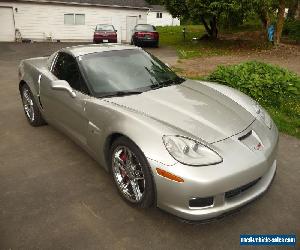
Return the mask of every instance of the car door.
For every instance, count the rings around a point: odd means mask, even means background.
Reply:
[[[88,122],[87,115],[85,109],[86,100],[89,98],[89,91],[85,82],[79,70],[77,62],[73,56],[63,52],[59,52],[48,74],[44,74],[40,80],[40,97],[41,103],[48,121],[61,129],[83,146],[86,146],[86,142]],[[51,87],[53,82],[59,80],[66,80],[72,88],[76,96],[72,97],[68,91],[62,90],[56,90]]]

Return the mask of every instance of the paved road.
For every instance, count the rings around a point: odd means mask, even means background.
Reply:
[[[69,248],[84,249],[143,249],[239,249],[239,234],[244,233],[297,233],[300,237],[300,184],[300,140],[281,134],[278,161],[278,173],[270,190],[260,199],[249,205],[237,213],[226,217],[219,221],[207,224],[187,224],[158,209],[137,210],[125,204],[118,195],[110,176],[76,145],[61,133],[49,126],[34,128],[28,125],[23,112],[17,86],[17,66],[20,59],[49,54],[63,44],[0,44],[0,206],[0,249],[34,248],[53,249]],[[164,61],[164,49],[155,51]]]

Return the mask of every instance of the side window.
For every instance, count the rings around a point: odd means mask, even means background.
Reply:
[[[74,89],[87,94],[89,93],[88,89],[82,77],[77,64],[76,60],[71,55],[61,52],[58,55],[56,62],[52,70],[52,72],[58,79],[67,81],[73,89]]]

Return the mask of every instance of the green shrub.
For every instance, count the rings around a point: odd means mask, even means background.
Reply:
[[[250,61],[236,65],[228,66],[219,66],[207,79],[218,82],[238,89],[253,98],[266,108],[271,114],[273,118],[281,130],[300,137],[300,77],[297,75],[285,69],[268,64],[254,61]]]
[[[287,19],[284,24],[283,31],[283,35],[285,35],[289,37],[291,39],[298,41],[300,41],[300,20],[291,20]]]
[[[209,79],[220,82],[238,89],[252,97],[259,102],[265,103],[271,106],[280,107],[282,103],[292,99],[299,98],[300,88],[300,78],[295,74],[285,69],[264,63],[253,61],[242,63],[242,64],[230,66],[219,66],[209,77]]]

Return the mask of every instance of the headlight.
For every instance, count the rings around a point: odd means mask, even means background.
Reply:
[[[164,136],[163,141],[167,150],[173,158],[182,163],[188,165],[199,166],[215,164],[222,162],[222,158],[214,151],[201,143],[191,139],[180,136]]]
[[[267,112],[260,104],[256,103],[255,102],[254,107],[255,111],[257,115],[257,119],[261,121],[270,129],[271,129],[272,125],[272,120],[270,116]]]

